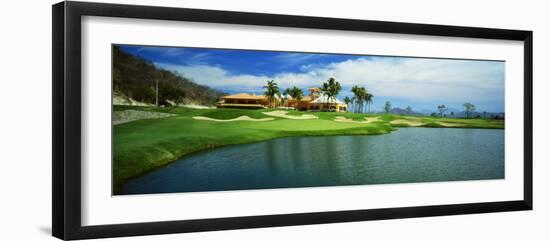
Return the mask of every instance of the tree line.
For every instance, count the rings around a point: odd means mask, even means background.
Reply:
[[[475,117],[474,115],[476,112],[476,106],[469,102],[465,102],[462,106],[467,119],[472,118],[487,118],[498,119],[503,118],[503,117],[496,115],[489,115],[489,113],[485,111],[484,111],[480,114],[478,113]],[[445,113],[450,109],[447,107],[443,104],[444,105],[438,105],[437,108],[437,112],[434,112],[430,115],[433,117],[444,117],[448,116]],[[455,112],[450,112],[450,116],[453,117],[455,116]]]
[[[355,95],[352,97],[345,96],[343,100],[344,102],[353,112],[358,113],[371,112],[370,107],[373,102],[374,95],[363,86],[354,85],[350,91]],[[321,89],[329,104],[334,101],[342,89],[342,87],[338,81],[331,77],[327,81],[323,82]],[[268,80],[263,88],[265,89],[264,95],[267,97],[271,107],[273,107],[276,96],[280,96],[281,92],[277,84],[274,80]],[[297,107],[299,101],[303,98],[304,95],[303,90],[293,85],[292,87],[285,89],[282,93],[292,97],[293,99],[297,100],[294,107]],[[463,104],[464,111],[466,114],[466,118],[472,118],[476,110],[476,106],[469,102]],[[430,116],[437,117],[445,117],[445,114],[449,109],[445,104],[437,106],[437,113],[433,112]],[[392,110],[392,104],[390,101],[386,101],[384,105],[384,112],[389,114]],[[405,108],[406,114],[412,114],[413,110],[410,105]],[[483,118],[485,118],[486,112],[483,112]],[[455,112],[450,112],[453,117]]]
[[[364,113],[366,108],[366,112],[370,113],[370,107],[373,102],[374,95],[365,88],[366,87],[356,85],[352,86],[351,91],[354,95],[352,98],[345,96],[344,101],[347,105],[351,104],[351,109],[356,113]]]
[[[438,105],[437,108],[437,112],[439,113],[434,112],[430,115],[433,117],[441,117],[441,118],[446,116],[445,114],[449,109],[448,107],[443,104],[444,105]],[[475,105],[469,102],[467,102],[463,104],[464,109],[466,114],[466,118],[470,118],[475,111],[476,109]],[[451,112],[451,116],[454,116],[455,112]]]
[[[374,95],[368,91],[365,87],[355,85],[351,88],[351,92],[355,95],[350,99],[347,95],[343,100],[346,105],[352,104],[352,109],[358,113],[363,113],[365,109],[365,103],[369,113],[370,111],[370,106],[373,102]],[[321,87],[322,94],[326,97],[326,103],[328,104],[336,102],[336,96],[342,91],[342,85],[332,77],[325,81],[324,81]],[[268,80],[263,88],[265,89],[264,95],[267,97],[270,107],[273,107],[276,96],[280,96],[281,92],[277,84],[274,80]],[[284,90],[283,93],[295,99],[295,107],[297,107],[299,101],[303,98],[304,95],[303,90],[295,86],[293,86]]]

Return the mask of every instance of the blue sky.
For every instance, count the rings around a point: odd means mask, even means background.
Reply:
[[[409,104],[414,110],[423,111],[435,110],[438,105],[444,104],[449,107],[461,110],[464,102],[474,103],[479,111],[504,112],[504,73],[505,63],[500,61],[487,61],[394,57],[366,56],[335,54],[320,54],[270,51],[235,50],[198,48],[131,46],[121,46],[123,51],[146,59],[152,62],[158,67],[173,71],[198,83],[230,93],[246,92],[260,94],[265,81],[272,79],[276,81],[282,89],[291,87],[295,85],[306,90],[311,87],[320,86],[327,78],[334,77],[344,87],[338,97],[351,96],[350,90],[353,85],[364,86],[375,95],[373,109],[377,111],[382,109],[385,101],[391,101],[394,107],[404,108]]]
[[[293,53],[269,51],[228,50],[224,49],[190,48],[159,47],[123,46],[122,49],[127,52],[147,59],[155,63],[160,63],[189,66],[198,65],[207,65],[216,66],[230,71],[231,74],[271,75],[283,72],[298,72],[303,71],[302,67],[305,63],[321,65],[344,61],[350,59],[356,59],[360,56],[346,55],[314,54]]]

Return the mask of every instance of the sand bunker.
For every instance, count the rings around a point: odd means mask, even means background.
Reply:
[[[289,119],[305,120],[306,119],[318,119],[318,117],[314,115],[310,114],[306,114],[298,116],[290,115],[286,115],[289,113],[286,111],[282,111],[278,110],[276,111],[266,112],[262,112],[263,114],[271,116],[284,118]]]
[[[336,117],[335,117],[334,121],[340,122],[353,123],[359,123],[366,124],[376,122],[378,122],[383,121],[379,118],[381,117],[370,117],[372,118],[367,117],[363,118],[366,120],[364,121],[359,121],[348,118],[342,116],[338,116]]]
[[[378,122],[383,121],[379,116],[375,117],[365,117],[365,120],[369,122],[370,123],[374,122]]]
[[[204,120],[220,122],[224,122],[241,121],[270,121],[275,119],[273,118],[264,118],[258,119],[252,118],[248,116],[242,116],[232,119],[218,119],[201,116],[196,116],[191,118],[198,120]]]
[[[443,122],[437,121],[439,122],[435,122],[438,124],[445,127],[461,127],[465,126],[465,124],[459,123],[455,123]]]
[[[397,119],[399,120],[394,120],[390,122],[390,124],[401,125],[406,125],[415,127],[424,125],[424,123],[417,121],[408,120],[402,119]]]

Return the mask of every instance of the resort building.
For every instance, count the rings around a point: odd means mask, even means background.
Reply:
[[[238,94],[225,96],[220,99],[222,100],[218,102],[217,105],[218,108],[238,108],[255,109],[266,108],[270,105],[267,97],[263,95],[259,95],[243,93]]]
[[[274,101],[275,108],[295,108],[302,111],[322,111],[343,112],[347,112],[347,105],[335,97],[328,99],[323,93],[320,88],[309,88],[309,95],[303,97],[298,101],[287,95],[276,97]],[[217,108],[243,108],[252,109],[269,108],[269,102],[267,97],[263,95],[258,95],[243,93],[225,96],[217,103]]]
[[[297,109],[304,111],[322,111],[343,112],[347,112],[347,105],[335,97],[329,99],[328,97],[324,95],[320,88],[309,88],[309,95],[304,97],[298,102]],[[289,102],[295,103],[295,100],[290,100]]]

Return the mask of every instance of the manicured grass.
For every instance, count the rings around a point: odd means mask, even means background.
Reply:
[[[151,107],[129,106],[114,106],[113,111],[120,111],[130,109],[136,110],[151,111],[161,112],[181,115],[190,116],[203,116],[218,119],[231,119],[236,118],[240,116],[247,115],[253,118],[265,118],[266,116],[261,113],[261,110],[232,109],[196,109],[177,107],[162,107],[164,108],[156,107]]]
[[[196,116],[204,116],[217,119],[232,119],[241,116],[248,116],[254,118],[262,118],[271,117],[261,113],[269,110],[215,109],[193,109],[178,107],[170,107],[162,108],[154,107],[114,106],[113,111],[120,111],[129,109],[161,112],[175,114],[175,116],[164,118],[139,120],[113,126],[113,179],[115,195],[119,192],[122,184],[128,179],[152,170],[194,152],[229,145],[255,142],[284,137],[295,136],[344,135],[365,135],[388,134],[400,125],[390,124],[392,120],[407,119],[421,122],[427,127],[442,127],[438,122],[458,123],[467,128],[504,128],[504,121],[478,119],[462,119],[419,117],[411,117],[388,114],[368,114],[317,112],[309,112],[289,111],[290,115],[314,114],[320,119],[298,120],[275,117],[273,121],[257,122],[248,121],[218,122],[192,119]],[[374,117],[378,116],[384,121],[366,124],[341,122],[333,121],[336,116],[341,116],[355,120],[364,120],[364,117]]]

